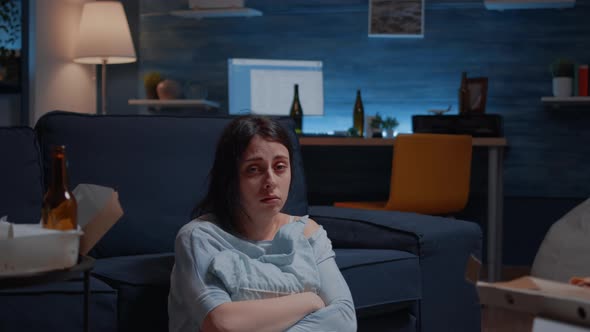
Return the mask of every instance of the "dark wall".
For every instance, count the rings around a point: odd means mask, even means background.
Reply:
[[[139,2],[135,0],[123,0],[122,3],[127,16],[129,26],[138,60],[138,62],[125,64],[108,65],[106,73],[107,114],[136,114],[140,111],[136,106],[128,105],[128,100],[138,98],[138,74],[140,66],[141,52],[139,46],[140,27]],[[97,88],[97,110],[101,111],[101,66],[96,66]]]
[[[264,16],[250,18],[186,19],[167,15],[168,10],[186,8],[187,1],[144,1],[140,5],[140,74],[156,69],[167,76],[186,81],[195,80],[208,87],[210,99],[219,101],[227,108],[227,58],[236,57],[322,60],[324,64],[325,118],[309,119],[322,124],[328,129],[346,130],[352,123],[352,107],[356,87],[362,88],[366,114],[380,113],[398,117],[401,123],[399,131],[410,131],[410,116],[433,108],[456,107],[457,91],[461,71],[465,70],[472,76],[489,76],[489,91],[487,112],[502,114],[505,120],[505,132],[510,144],[506,162],[506,191],[508,195],[553,197],[590,195],[590,173],[585,169],[590,163],[590,145],[579,143],[590,142],[590,113],[586,107],[581,110],[546,110],[540,102],[540,97],[551,94],[551,78],[547,67],[556,57],[565,56],[581,62],[590,62],[590,25],[586,22],[590,14],[589,0],[577,1],[575,9],[552,9],[498,12],[486,10],[481,2],[449,2],[438,0],[426,1],[425,34],[424,39],[388,39],[367,37],[367,0],[322,1],[248,1],[247,5],[262,11]]]
[[[366,115],[379,113],[398,117],[400,123],[399,132],[410,131],[410,116],[434,108],[457,107],[457,90],[462,70],[472,76],[488,76],[489,80],[487,112],[501,114],[504,118],[506,136],[510,145],[505,158],[506,234],[509,263],[530,263],[538,245],[550,224],[574,204],[590,194],[590,129],[590,106],[567,109],[544,108],[539,99],[551,93],[550,63],[557,57],[568,57],[580,63],[590,63],[590,0],[577,0],[575,8],[507,11],[487,11],[481,1],[426,0],[424,39],[388,39],[367,37],[367,0],[298,0],[280,1],[266,0],[246,1],[247,6],[261,10],[264,16],[248,18],[185,19],[167,15],[170,10],[187,8],[187,0],[141,0],[139,5],[139,58],[136,91],[141,91],[143,73],[154,70],[181,81],[199,81],[209,89],[209,99],[221,102],[223,108],[227,108],[227,57],[321,60],[324,65],[325,117],[305,120],[310,127],[322,126],[327,130],[343,130],[351,126],[355,89],[362,88]],[[471,219],[481,222],[484,229],[485,203],[485,153],[478,153],[474,166],[474,193],[470,207]],[[329,200],[330,185],[314,182],[313,189],[319,191],[318,202]],[[364,159],[362,152],[352,151],[349,156],[358,160]],[[310,168],[308,178],[318,178]],[[362,197],[368,192],[351,191]],[[321,152],[310,164],[318,162]],[[322,185],[326,194],[321,197]]]

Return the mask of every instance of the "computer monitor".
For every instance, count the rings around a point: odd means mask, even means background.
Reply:
[[[229,114],[254,114],[284,116],[289,115],[291,105],[293,100],[295,83],[299,85],[299,97],[304,116],[318,116],[323,115],[324,109],[322,61],[281,60],[229,58],[228,63],[228,80]]]

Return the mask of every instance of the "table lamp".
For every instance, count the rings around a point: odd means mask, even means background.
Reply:
[[[97,1],[97,2],[84,3],[80,24],[78,37],[75,54],[74,62],[85,64],[102,64],[101,87],[102,109],[101,114],[106,115],[106,65],[110,64],[131,63],[136,61],[136,55],[124,9],[121,3],[117,1]]]

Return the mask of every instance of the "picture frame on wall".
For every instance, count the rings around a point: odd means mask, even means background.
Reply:
[[[424,38],[424,0],[369,0],[368,37],[401,38]]]
[[[488,83],[488,77],[474,77],[472,78],[467,78],[466,81],[467,89],[468,93],[467,102],[463,113],[472,114],[484,114],[486,106],[487,101]]]

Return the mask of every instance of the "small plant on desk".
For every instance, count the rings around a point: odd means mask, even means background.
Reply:
[[[394,130],[399,124],[399,123],[395,117],[391,117],[387,116],[382,122],[382,128],[386,130],[386,137],[391,138],[395,137],[394,136]]]
[[[360,136],[357,129],[353,127],[352,127],[348,129],[347,134],[348,136],[355,137],[360,137]]]
[[[372,117],[370,121],[369,126],[371,130],[371,134],[370,137],[374,137],[381,138],[382,136],[382,130],[383,120],[380,114],[377,112],[374,117]]]

